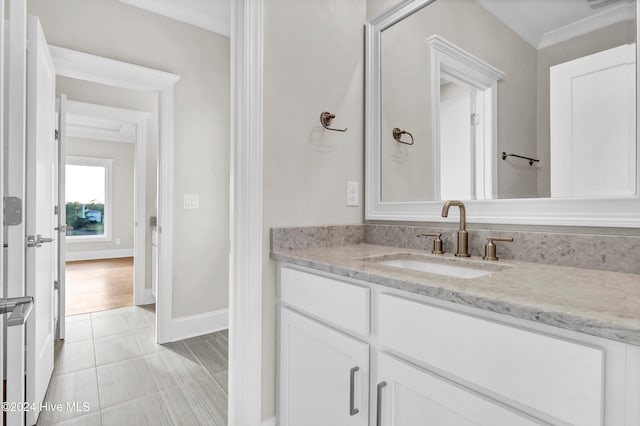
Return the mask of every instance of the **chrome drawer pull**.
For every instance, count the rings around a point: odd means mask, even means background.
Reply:
[[[359,413],[359,409],[358,409],[354,407],[355,403],[355,373],[360,370],[357,366],[350,369],[350,405],[349,403],[350,409],[350,416],[353,416]]]

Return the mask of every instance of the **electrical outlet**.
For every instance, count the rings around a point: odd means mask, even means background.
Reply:
[[[359,206],[359,182],[347,181],[347,206]]]
[[[117,245],[121,244],[121,239],[117,238],[115,240],[115,244]]]
[[[184,194],[183,197],[183,209],[199,209],[199,194]]]

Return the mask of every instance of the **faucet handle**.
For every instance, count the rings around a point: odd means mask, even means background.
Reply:
[[[432,253],[435,254],[444,254],[442,241],[440,238],[442,234],[440,233],[421,233],[418,237],[422,236],[427,237],[435,237],[434,239]]]
[[[488,237],[487,242],[485,246],[485,255],[483,256],[483,260],[496,261],[500,259],[496,256],[496,245],[492,242],[496,241],[507,242],[513,242],[513,237]]]

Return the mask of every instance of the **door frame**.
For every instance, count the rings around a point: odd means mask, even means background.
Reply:
[[[229,426],[258,426],[262,424],[262,284],[264,234],[263,223],[263,22],[264,0],[238,0],[233,2],[231,24],[231,138],[232,144],[230,164],[231,172],[230,232],[231,238],[229,312],[229,381],[228,422]],[[276,424],[272,417],[266,424]],[[276,389],[267,389],[268,393]]]
[[[78,101],[67,98],[66,114],[71,114],[75,116],[74,120],[66,119],[66,136],[87,138],[92,140],[134,144],[134,241],[134,280],[133,305],[139,305],[154,303],[155,299],[145,287],[147,222],[146,199],[146,172],[147,122],[151,115],[147,112]],[[107,131],[90,127],[92,122],[106,120],[110,122],[116,122],[124,126],[129,125],[135,126],[135,135],[122,134],[118,131]],[[74,128],[73,123],[83,124],[83,127]],[[65,163],[59,166],[64,167]],[[87,123],[82,123],[85,119]]]
[[[130,89],[157,92],[159,105],[158,112],[159,135],[158,148],[158,266],[158,279],[156,309],[156,336],[158,343],[166,343],[172,341],[173,263],[173,215],[174,167],[173,163],[174,141],[174,86],[180,78],[179,75],[60,47],[49,46],[56,66],[57,75]]]
[[[26,3],[22,0],[9,0],[6,17],[11,21],[7,31],[2,36],[9,35],[3,60],[8,58],[8,65],[2,82],[5,88],[4,141],[3,150],[7,149],[3,178],[7,180],[5,196],[19,197],[24,203],[25,198],[26,136],[26,104],[27,16]],[[6,227],[7,256],[5,264],[5,297],[18,297],[26,295],[25,267],[26,261],[25,234],[25,213],[23,208],[21,214],[21,221],[19,225]],[[11,367],[6,369],[7,390],[5,397],[6,401],[17,402],[24,401],[26,385],[25,374],[26,369],[25,344],[25,326],[7,328],[6,337],[6,365]],[[23,425],[25,421],[25,413],[16,411],[7,411],[6,416],[7,425]]]
[[[490,181],[484,188],[484,195],[490,194],[493,199],[497,198],[497,172],[498,128],[497,118],[498,98],[497,94],[498,82],[506,77],[504,72],[474,56],[445,39],[437,35],[432,35],[426,39],[428,46],[431,65],[430,72],[432,136],[433,146],[432,150],[433,160],[433,189],[434,199],[440,199],[441,185],[440,154],[440,89],[441,79],[446,76],[450,80],[460,82],[481,91],[485,92],[490,111],[488,115],[483,114],[484,126],[490,133],[490,140],[484,140],[490,154],[485,160],[487,164],[485,175],[485,181]],[[475,169],[471,174],[475,183]],[[475,184],[472,187],[475,193]]]

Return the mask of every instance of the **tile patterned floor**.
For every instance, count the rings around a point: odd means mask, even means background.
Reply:
[[[56,345],[56,358],[54,372],[46,397],[46,402],[63,405],[63,410],[42,411],[37,425],[105,425],[139,425],[188,425],[227,426],[227,394],[228,332],[224,331],[164,345],[155,344],[154,333],[155,313],[139,307],[127,307],[118,309],[68,317],[65,343]],[[67,402],[78,402],[78,410],[67,410]],[[83,410],[82,403],[87,403],[89,410]]]

